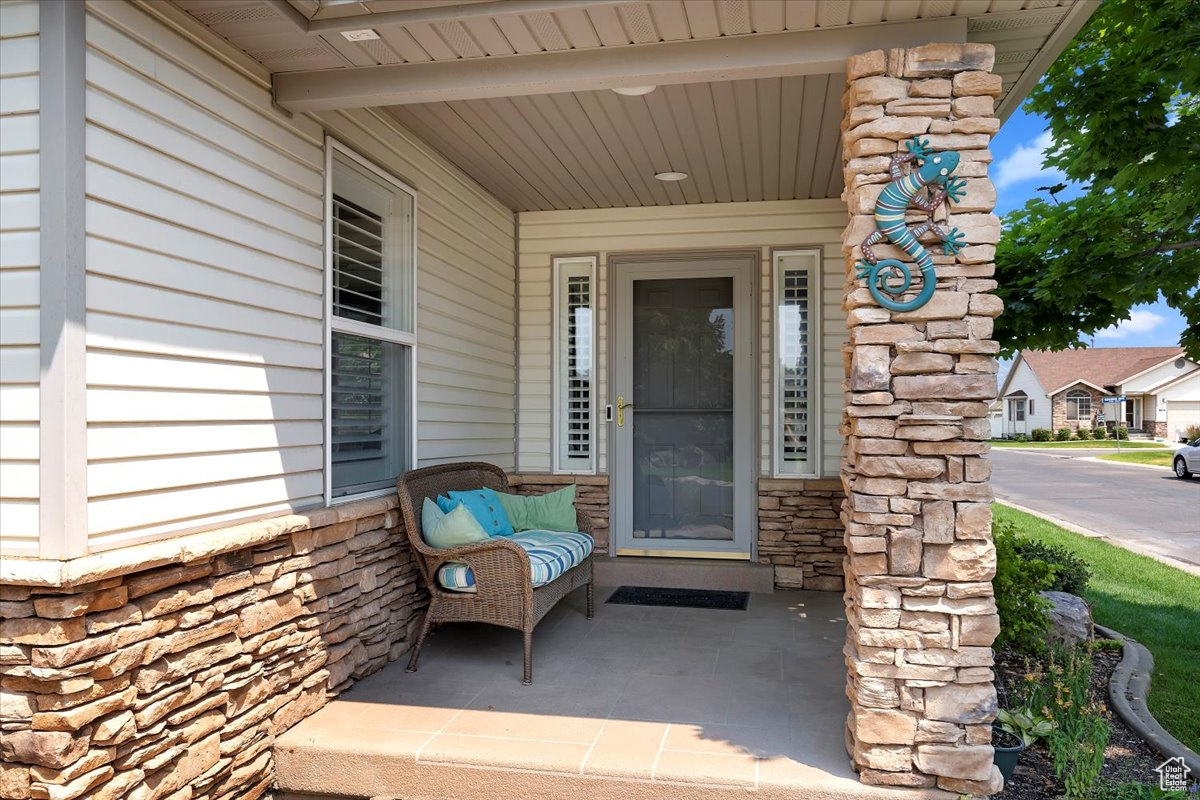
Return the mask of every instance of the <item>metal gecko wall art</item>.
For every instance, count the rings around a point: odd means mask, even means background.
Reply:
[[[958,203],[965,192],[966,180],[950,176],[959,165],[959,154],[951,151],[932,154],[927,141],[915,138],[906,144],[907,152],[894,155],[889,163],[889,173],[893,179],[880,194],[875,209],[876,229],[861,244],[863,260],[859,262],[857,277],[867,279],[869,291],[879,305],[893,311],[912,311],[926,304],[935,292],[936,278],[932,257],[917,238],[930,231],[940,238],[944,254],[956,254],[964,245],[962,233],[955,228],[946,229],[933,221],[934,212],[947,200]],[[880,259],[875,254],[872,246],[886,239],[912,257],[921,271],[922,285],[917,296],[907,301],[897,300],[912,286],[913,276],[908,264],[893,258]],[[905,224],[906,209],[911,205],[928,213],[928,220],[910,228]],[[904,175],[901,170],[901,165],[916,160],[923,162]]]

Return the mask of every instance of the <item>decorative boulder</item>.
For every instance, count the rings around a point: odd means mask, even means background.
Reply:
[[[1089,607],[1082,597],[1060,591],[1044,591],[1040,594],[1051,603],[1047,611],[1050,621],[1049,637],[1051,641],[1067,645],[1079,644],[1091,638],[1093,622]]]

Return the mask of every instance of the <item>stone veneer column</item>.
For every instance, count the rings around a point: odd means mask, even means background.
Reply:
[[[993,320],[1003,309],[992,280],[999,221],[992,213],[996,192],[987,177],[990,138],[999,128],[993,100],[1001,91],[1001,77],[993,74],[994,48],[981,44],[929,45],[904,50],[872,51],[849,59],[843,121],[845,196],[851,218],[843,238],[848,277],[844,302],[849,325],[843,467],[848,632],[845,650],[851,711],[847,725],[847,746],[864,783],[925,787],[982,795],[998,792],[1002,782],[992,763],[990,724],[996,711],[992,643],[999,629],[991,582],[994,572],[987,406],[996,397],[997,343],[992,340]],[[935,255],[939,286],[929,303],[914,312],[894,313],[878,306],[854,274],[862,240],[876,228],[872,214],[878,194],[889,181],[888,158],[918,134],[936,151],[955,150],[962,156],[957,175],[968,179],[964,201],[951,206],[948,223],[964,232],[968,246],[957,256]],[[882,257],[908,257],[886,243],[875,250]]]

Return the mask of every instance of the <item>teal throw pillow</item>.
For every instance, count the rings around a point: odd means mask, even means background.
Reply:
[[[489,538],[488,534],[471,513],[462,503],[454,503],[449,511],[444,511],[427,497],[422,505],[422,537],[426,543],[435,548],[450,548],[482,541]]]
[[[510,520],[517,531],[540,530],[567,532],[578,531],[577,517],[574,504],[577,487],[573,484],[556,491],[545,494],[528,496],[511,494],[497,494]]]
[[[452,503],[461,502],[476,519],[489,536],[511,536],[515,531],[495,491],[491,489],[485,488],[471,491],[451,491],[448,498],[439,497],[437,503],[442,510],[448,512]]]

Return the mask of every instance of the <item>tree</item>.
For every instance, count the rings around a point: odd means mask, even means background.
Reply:
[[[1106,0],[1029,96],[1027,108],[1048,118],[1053,141],[1044,161],[1084,187],[1081,197],[1060,203],[1053,196],[1066,186],[1048,187],[1049,199],[1035,198],[1007,216],[997,255],[998,294],[1006,301],[1006,311],[997,321],[996,335],[1007,355],[1024,347],[1056,350],[1082,343],[1079,339],[1129,317],[1132,306],[1155,301],[1160,293],[1187,321],[1181,343],[1191,358],[1200,358],[1200,7],[1194,0]]]

